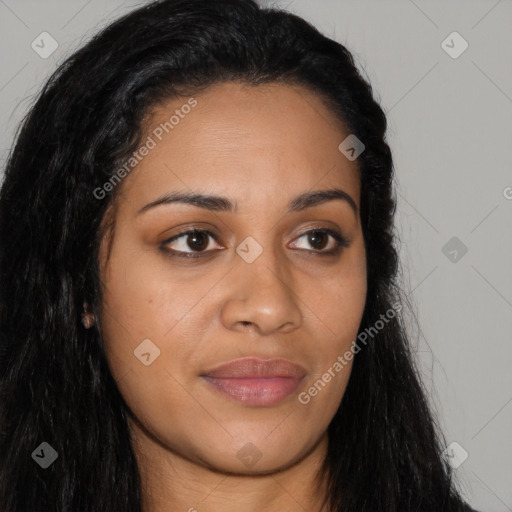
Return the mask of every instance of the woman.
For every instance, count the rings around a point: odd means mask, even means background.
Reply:
[[[442,456],[444,446],[413,363],[400,313],[403,301],[397,281],[398,263],[393,234],[392,157],[385,139],[386,119],[348,50],[290,13],[258,7],[252,0],[163,0],[137,10],[113,23],[67,60],[49,80],[22,127],[6,167],[0,198],[1,333],[0,502],[2,511],[276,511],[467,511]]]

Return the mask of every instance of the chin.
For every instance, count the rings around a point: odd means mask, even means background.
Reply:
[[[263,453],[260,459],[252,462],[247,458],[239,460],[236,451],[231,458],[226,458],[225,452],[215,460],[210,463],[210,458],[201,460],[203,464],[213,470],[224,474],[239,475],[265,475],[277,473],[286,469],[299,461],[302,457],[296,457],[288,458],[290,454],[274,454],[271,460],[265,460]]]
[[[275,432],[269,436],[267,432],[263,433],[259,432],[261,437],[244,435],[244,441],[238,441],[234,438],[227,443],[212,443],[196,453],[196,461],[213,470],[228,474],[257,475],[272,474],[286,469],[303,459],[314,447],[317,443],[306,443],[300,446],[290,443],[290,435],[282,439],[275,438],[271,440],[270,438]],[[211,446],[216,446],[215,450],[211,450]]]

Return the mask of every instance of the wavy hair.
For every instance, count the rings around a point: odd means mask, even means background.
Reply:
[[[99,320],[103,292],[99,276],[99,244],[112,226],[107,214],[116,197],[115,190],[99,201],[92,192],[110,179],[141,142],[143,116],[160,101],[197,93],[216,83],[236,80],[252,86],[267,83],[299,84],[318,94],[336,117],[367,146],[358,159],[361,184],[361,219],[367,255],[367,298],[360,332],[374,325],[393,303],[404,301],[397,280],[399,269],[394,230],[393,161],[386,139],[386,118],[368,82],[360,74],[349,51],[299,17],[277,8],[264,8],[251,0],[160,0],[139,8],[113,22],[64,61],[47,81],[19,129],[7,161],[0,196],[0,507],[3,512],[59,511],[64,512],[111,510],[115,512],[140,512],[143,491],[127,422],[128,408],[110,372],[99,327],[84,329],[80,321],[85,301]],[[328,502],[331,510],[347,512],[453,512],[465,509],[442,454],[443,440],[416,370],[403,320],[397,316],[354,357],[352,372],[340,406],[328,428],[329,440],[328,454],[320,475],[328,482]],[[57,462],[43,470],[30,456],[42,442],[48,442],[58,453]]]

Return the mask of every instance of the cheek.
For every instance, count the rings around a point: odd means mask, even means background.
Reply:
[[[175,305],[164,292],[168,288],[163,284],[161,272],[153,265],[147,265],[148,253],[143,251],[133,252],[119,250],[114,246],[108,266],[103,276],[103,287],[102,331],[106,354],[113,373],[116,378],[121,379],[131,371],[137,373],[148,362],[152,362],[150,368],[154,368],[152,361],[157,361],[162,352],[162,340],[165,334],[178,321],[180,310],[177,299]]]
[[[155,258],[155,251],[141,250],[126,251],[113,249],[109,265],[103,277],[104,289],[104,333],[108,341],[123,338],[125,344],[139,343],[146,338],[162,339],[179,321],[201,297],[200,290],[180,282],[176,270],[171,271],[159,258]]]
[[[367,286],[365,261],[360,254],[328,279],[323,280],[321,286],[311,287],[307,304],[311,304],[311,315],[310,325],[317,325],[319,330],[315,336],[315,352],[312,356],[315,361],[314,374],[307,384],[304,397],[300,402],[313,409],[321,408],[325,414],[335,412],[343,396],[353,364],[353,346],[356,341],[366,302]]]
[[[313,286],[311,282],[304,284],[308,288],[304,290],[305,302],[314,314],[325,335],[325,348],[330,348],[326,351],[332,355],[333,350],[341,351],[356,337],[365,307],[367,290],[367,284],[365,260],[358,255],[350,256],[330,275],[326,276]]]
[[[102,277],[104,286],[103,299],[102,329],[106,355],[113,375],[120,383],[129,375],[132,382],[142,381],[133,390],[125,380],[128,396],[141,396],[145,392],[152,396],[163,383],[172,387],[177,386],[168,375],[178,375],[186,363],[193,359],[196,348],[190,341],[202,339],[203,332],[209,328],[217,307],[213,291],[205,296],[205,290],[212,290],[223,274],[212,273],[206,276],[201,272],[196,272],[195,278],[188,272],[170,267],[165,260],[154,256],[154,252],[139,250],[119,250],[113,246],[109,265]]]
[[[357,335],[364,307],[365,297],[363,285],[357,296],[350,292],[350,286],[345,289],[346,293],[338,293],[333,300],[338,306],[334,307],[329,302],[325,308],[320,310],[324,312],[321,323],[327,327],[321,331],[328,334],[324,336],[316,336],[315,341],[313,372],[308,378],[297,397],[298,402],[304,413],[303,419],[306,423],[309,418],[318,418],[317,428],[326,429],[339,406],[344,395],[351,373],[354,355],[352,351]]]
[[[188,374],[184,375],[193,347],[190,343],[192,332],[185,327],[197,317],[198,308],[194,308],[204,294],[204,290],[181,283],[170,280],[174,273],[167,272],[165,265],[157,267],[154,263],[144,259],[144,254],[131,254],[130,258],[124,258],[112,251],[113,263],[104,275],[103,315],[102,330],[108,364],[119,389],[131,411],[150,430],[169,434],[168,442],[184,443],[190,416],[201,417],[201,410],[191,398],[188,388]],[[184,409],[191,413],[183,415]]]

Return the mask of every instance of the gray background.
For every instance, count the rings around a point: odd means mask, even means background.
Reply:
[[[397,227],[400,234],[404,284],[421,329],[411,331],[425,383],[449,444],[455,440],[470,456],[455,470],[463,495],[480,511],[512,511],[512,344],[512,170],[512,80],[511,59],[512,37],[512,0],[458,1],[397,0],[393,1],[290,0],[264,3],[281,6],[302,16],[349,48],[370,80],[389,120],[389,140],[395,160],[398,204]],[[0,0],[0,113],[1,117],[0,162],[2,169],[18,125],[46,79],[70,52],[111,20],[145,2],[111,0],[57,1]],[[43,60],[30,45],[45,30],[60,44],[53,54]],[[441,43],[456,30],[470,46],[456,59],[448,55]],[[450,37],[446,43],[452,53],[462,48],[460,39]],[[448,248],[442,248],[455,236]]]

